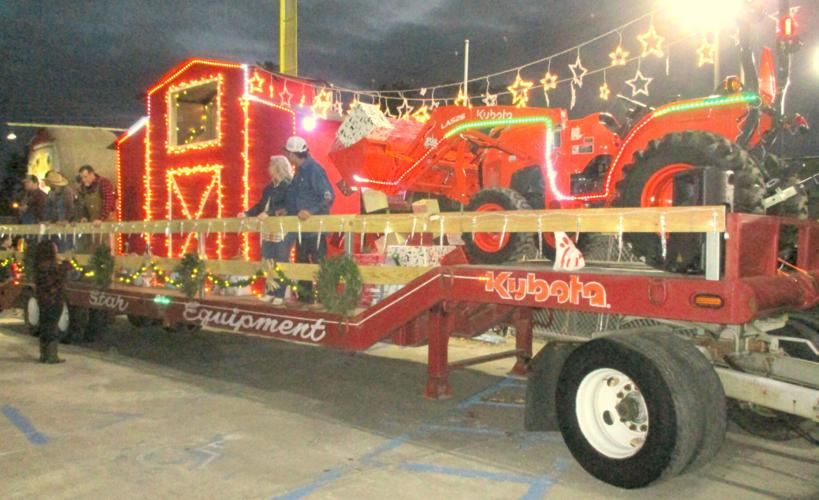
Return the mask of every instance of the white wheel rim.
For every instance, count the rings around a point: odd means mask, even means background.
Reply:
[[[38,303],[35,297],[30,297],[27,304],[27,315],[28,323],[32,326],[38,326],[39,322],[39,308]]]
[[[649,430],[649,417],[647,407],[638,386],[627,376],[618,370],[607,368],[600,368],[589,373],[583,378],[577,390],[575,403],[576,415],[579,427],[587,441],[595,450],[609,458],[618,459],[625,459],[636,455],[644,444]]]
[[[62,311],[57,325],[59,331],[64,333],[68,330],[69,324],[69,311],[67,305],[63,304]]]

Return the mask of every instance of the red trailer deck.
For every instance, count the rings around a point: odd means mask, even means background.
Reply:
[[[576,272],[556,271],[541,264],[468,265],[459,249],[382,301],[344,316],[305,306],[274,306],[251,297],[204,296],[189,298],[174,290],[117,285],[102,289],[78,282],[67,286],[70,310],[98,309],[135,319],[146,318],[169,327],[212,327],[228,331],[356,351],[364,350],[381,341],[408,346],[428,345],[426,398],[441,398],[453,394],[447,377],[451,370],[496,359],[514,357],[513,375],[528,376],[527,427],[530,431],[559,428],[576,458],[594,475],[611,483],[632,488],[689,469],[688,463],[710,460],[725,432],[725,396],[816,422],[819,418],[819,363],[787,355],[780,342],[812,342],[769,335],[784,313],[809,310],[819,305],[819,226],[817,222],[728,213],[723,227],[725,244],[709,236],[706,276],[688,276],[622,265],[593,265]],[[532,351],[533,313],[540,308],[650,318],[662,326],[638,330],[600,332],[583,344],[550,342],[536,357]],[[456,363],[448,363],[448,341],[453,336],[474,337],[497,325],[512,325],[516,332],[516,349]],[[796,259],[781,268],[779,234],[788,225],[799,231]],[[683,447],[686,439],[698,440],[682,465],[667,453],[658,459],[659,449]],[[672,334],[681,327],[700,331],[687,342]],[[679,423],[669,435],[662,420]],[[580,408],[588,395],[598,406]],[[648,414],[654,417],[654,434],[648,433]],[[640,475],[649,462],[655,470]],[[621,427],[611,415],[619,415]]]

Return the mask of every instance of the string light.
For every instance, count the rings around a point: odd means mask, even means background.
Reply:
[[[611,92],[611,91],[606,81],[604,80],[603,84],[599,89],[599,98],[602,100],[608,100],[610,96]]]
[[[663,57],[664,54],[662,46],[665,39],[663,36],[659,35],[653,23],[652,23],[646,33],[636,36],[642,47],[641,57],[646,57],[650,55],[654,55],[658,57]]]
[[[313,113],[317,116],[326,119],[333,103],[333,94],[322,88],[318,95],[314,96],[313,102],[310,108]]]
[[[423,104],[416,110],[411,115],[414,120],[420,123],[426,123],[430,118],[429,110],[427,105]]]
[[[469,98],[464,93],[463,89],[459,89],[458,94],[452,105],[458,106],[471,107]]]
[[[165,143],[166,151],[171,154],[178,154],[192,150],[201,150],[219,147],[222,143],[222,97],[224,89],[224,79],[222,73],[203,78],[189,81],[169,87],[165,95],[165,99],[167,112],[166,117],[167,137]],[[210,140],[193,142],[197,131],[193,130],[187,140],[179,141],[177,126],[170,121],[178,116],[175,110],[179,105],[176,101],[178,95],[183,92],[189,91],[194,88],[206,85],[216,83],[217,90],[214,101],[216,108],[216,124],[213,126],[217,136]],[[176,103],[173,111],[171,108],[171,102]],[[208,117],[207,110],[204,116]]]
[[[652,77],[645,77],[642,73],[639,66],[635,75],[632,79],[626,81],[626,83],[632,90],[632,97],[642,94],[648,96],[649,92],[648,88],[653,79]]]
[[[557,74],[552,73],[551,70],[547,70],[546,74],[545,74],[543,79],[540,80],[543,89],[545,101],[547,106],[551,105],[550,104],[550,98],[549,94],[551,90],[553,90],[557,88],[559,78]]]
[[[582,64],[579,50],[578,50],[576,59],[575,63],[569,65],[572,75],[572,84],[578,86],[576,87],[581,88],[583,84],[583,80],[588,71]]]
[[[608,55],[611,59],[611,66],[625,66],[628,61],[628,57],[630,53],[624,49],[621,45],[617,45],[619,46],[612,52]]]
[[[264,79],[257,71],[253,71],[253,75],[248,81],[249,93],[253,94],[256,93],[260,93],[263,91]]]
[[[217,212],[216,217],[221,219],[223,211],[223,195],[221,173],[224,167],[219,164],[208,164],[189,167],[181,167],[167,170],[166,178],[168,197],[166,207],[169,218],[173,219],[171,197],[175,195],[180,202],[181,209],[185,217],[189,220],[197,220],[203,217],[204,211],[211,194],[215,189],[217,194],[216,200]],[[210,181],[197,202],[195,214],[190,211],[188,202],[185,198],[177,182],[177,177],[187,177],[202,174],[210,174]],[[222,233],[217,233],[217,258],[222,258],[223,237]],[[180,255],[185,254],[194,234],[189,232],[180,251]],[[168,252],[169,257],[173,255],[173,250],[169,245]]]
[[[520,73],[518,73],[515,81],[512,85],[507,87],[507,88],[512,94],[513,105],[519,108],[526,107],[528,103],[529,98],[528,94],[533,84],[531,81],[522,80]]]
[[[398,118],[404,120],[408,120],[411,116],[413,108],[405,97],[401,104],[397,109],[398,114]]]

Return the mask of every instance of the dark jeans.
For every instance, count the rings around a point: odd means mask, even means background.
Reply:
[[[322,235],[318,243],[319,233],[302,233],[302,240],[300,244],[297,244],[296,255],[296,263],[305,263],[318,264],[323,261],[327,252],[326,238]],[[312,281],[299,281],[301,292],[300,300],[309,303],[313,303],[313,285]]]
[[[47,343],[59,340],[60,334],[57,326],[63,309],[63,301],[57,301],[56,303],[40,310],[40,316],[37,331],[38,336],[43,343]]]
[[[262,258],[266,260],[271,259],[278,263],[289,263],[291,250],[295,241],[295,235],[287,234],[281,242],[266,241],[262,241]],[[285,290],[285,286],[281,286],[272,293],[275,297],[284,298]]]

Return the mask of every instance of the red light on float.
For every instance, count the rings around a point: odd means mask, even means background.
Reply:
[[[780,19],[777,32],[780,39],[786,40],[790,40],[797,35],[797,31],[798,25],[793,15],[787,15]]]

